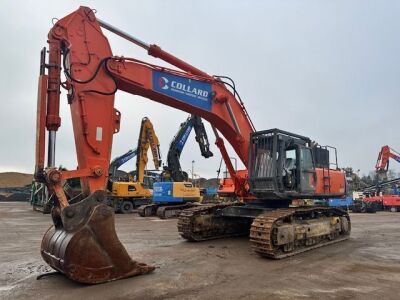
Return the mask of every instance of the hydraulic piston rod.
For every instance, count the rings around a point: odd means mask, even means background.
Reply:
[[[48,158],[47,167],[55,167],[55,157],[56,139],[56,131],[49,131],[48,136]]]
[[[208,78],[212,78],[211,76],[178,58],[167,52],[163,50],[158,46],[154,44],[150,45],[131,35],[106,22],[98,18],[97,19],[98,23],[99,21],[100,26],[129,41],[147,50],[149,55],[159,58],[182,70],[183,70],[192,74]]]
[[[131,35],[125,32],[106,22],[98,18],[97,19],[98,23],[99,21],[100,26],[129,41],[147,50],[151,49],[150,48],[150,45]]]

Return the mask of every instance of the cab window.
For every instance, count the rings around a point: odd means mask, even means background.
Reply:
[[[309,148],[301,148],[301,164],[302,169],[307,170],[313,170],[314,168],[312,156],[311,151]]]

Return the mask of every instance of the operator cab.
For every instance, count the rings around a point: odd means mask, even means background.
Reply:
[[[287,199],[312,197],[315,193],[317,180],[316,168],[329,168],[329,151],[311,142],[310,138],[277,129],[256,132],[251,135],[251,142],[249,183],[251,192],[261,199],[276,199],[283,198]]]

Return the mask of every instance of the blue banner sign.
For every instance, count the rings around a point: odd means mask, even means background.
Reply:
[[[168,96],[180,101],[196,107],[200,108],[204,110],[211,111],[212,104],[211,99],[212,85],[209,83],[197,80],[186,78],[155,70],[152,70],[152,78],[153,90],[157,92]]]

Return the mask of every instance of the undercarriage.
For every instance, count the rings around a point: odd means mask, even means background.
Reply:
[[[182,211],[178,220],[178,230],[182,237],[189,241],[199,241],[236,236],[249,235],[252,248],[256,253],[262,256],[275,259],[280,259],[319,247],[345,240],[349,238],[351,227],[349,215],[341,209],[327,207],[289,208],[270,208],[252,205],[228,204],[216,204],[195,207]]]
[[[197,203],[189,202],[186,203],[181,204],[177,204],[171,205],[173,204],[166,205],[162,204],[158,204],[150,203],[152,204],[143,205],[138,208],[138,214],[142,217],[158,216],[161,219],[177,218],[179,215],[183,210],[191,208],[198,205]]]

